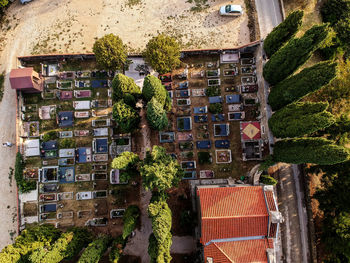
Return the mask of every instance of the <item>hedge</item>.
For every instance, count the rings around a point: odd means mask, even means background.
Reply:
[[[297,32],[302,24],[303,11],[298,10],[289,14],[285,20],[272,30],[272,32],[265,38],[264,43],[264,49],[267,56],[270,57],[289,40],[294,37]]]
[[[137,219],[138,219],[140,215],[140,211],[137,205],[132,205],[127,208],[123,217],[123,231],[122,238],[125,239],[130,235],[135,228],[137,223]]]
[[[331,82],[336,76],[337,70],[337,63],[329,61],[325,61],[317,64],[311,67],[303,69],[301,72],[286,79],[279,83],[274,87],[272,87],[269,95],[268,102],[271,106],[273,110],[279,109],[288,104],[298,100],[311,93],[320,89],[324,86]]]

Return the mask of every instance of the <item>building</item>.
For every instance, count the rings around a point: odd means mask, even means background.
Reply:
[[[229,186],[225,187],[209,186],[198,186],[197,189],[199,215],[200,219],[200,241],[203,246],[203,255],[205,263],[245,263],[249,262],[262,263],[272,263],[276,262],[275,258],[276,240],[281,220],[281,215],[278,210],[277,204],[274,196],[273,187],[267,186],[237,186],[233,187]]]
[[[29,68],[25,68],[13,69],[11,70],[9,80],[10,78],[10,82],[12,89],[26,93],[38,93],[43,91],[43,81],[42,79],[37,72],[36,73],[32,67],[27,67]]]

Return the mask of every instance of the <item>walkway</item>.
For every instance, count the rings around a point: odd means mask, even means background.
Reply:
[[[280,7],[279,0],[255,0],[258,15],[258,19],[260,31],[261,38],[264,39],[272,30],[277,25],[282,22],[282,13]]]

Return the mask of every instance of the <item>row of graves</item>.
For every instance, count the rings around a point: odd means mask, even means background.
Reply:
[[[172,130],[159,133],[159,143],[176,145],[169,151],[174,151],[174,156],[179,159],[182,167],[185,171],[185,179],[211,178],[215,176],[214,171],[207,164],[224,165],[230,164],[233,160],[232,153],[233,139],[230,122],[239,122],[243,161],[256,160],[262,160],[263,144],[261,138],[261,126],[258,120],[258,86],[256,77],[255,58],[252,53],[234,53],[211,57],[202,63],[196,64],[189,63],[186,68],[182,69],[178,72],[159,76],[173,101],[173,106],[176,118],[175,123],[177,127]],[[210,108],[213,103],[215,106],[222,105],[223,111],[219,113],[211,113]]]
[[[131,150],[131,139],[130,134],[118,134],[111,118],[112,107],[111,92],[110,86],[113,75],[108,72],[95,70],[89,71],[70,71],[60,72],[58,64],[42,65],[42,74],[44,78],[44,87],[39,99],[32,101],[33,94],[23,94],[21,109],[22,128],[20,134],[24,141],[22,149],[27,165],[24,171],[24,177],[29,180],[35,180],[38,184],[37,203],[38,214],[29,218],[24,218],[24,222],[52,223],[60,227],[75,225],[104,226],[112,219],[121,217],[126,209],[106,209],[107,199],[110,193],[107,189],[109,184],[127,184],[128,182],[121,179],[119,170],[111,169],[110,164],[112,159],[123,152]],[[85,182],[90,182],[89,187],[80,190],[78,185]],[[39,158],[41,159],[33,165],[31,160]],[[50,127],[45,126],[45,123],[51,123]],[[102,190],[98,185],[103,185]]]

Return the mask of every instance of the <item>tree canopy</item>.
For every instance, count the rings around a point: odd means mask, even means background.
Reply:
[[[0,0],[0,8],[5,8],[3,7],[7,6],[9,1],[7,0]]]
[[[264,39],[264,49],[267,56],[270,57],[290,39],[295,36],[301,25],[303,16],[303,11],[298,10],[289,14],[287,18],[270,32],[268,36]]]
[[[341,146],[336,145],[334,142],[323,138],[298,138],[294,139],[287,139],[276,142],[274,146],[273,160],[276,162],[283,162],[297,164],[309,163],[325,165],[330,165],[344,162],[348,160],[350,156],[349,154],[349,150]]]
[[[140,172],[143,179],[143,184],[146,190],[152,190],[156,189],[160,192],[164,192],[166,190],[178,184],[183,176],[183,172],[177,160],[173,159],[169,154],[167,154],[164,148],[159,146],[154,145],[152,151],[153,152],[148,152],[143,164],[140,169]]]
[[[138,126],[140,118],[138,113],[131,107],[129,105],[125,104],[123,100],[119,101],[113,105],[113,117],[117,124],[123,132],[127,133],[129,132],[133,132]]]
[[[309,59],[315,50],[317,50],[327,39],[329,30],[326,24],[321,25],[316,25],[307,31],[305,33],[302,37],[298,38],[293,38],[284,46],[271,56],[270,60],[265,64],[263,71],[263,76],[272,86],[283,80],[293,73]]]
[[[155,70],[160,74],[164,74],[171,71],[175,68],[180,65],[180,47],[178,43],[174,38],[162,34],[154,37],[148,42],[146,46],[146,50],[144,51],[143,55],[145,59],[152,67]]]
[[[101,38],[97,39],[93,46],[93,52],[95,53],[97,65],[102,69],[111,70],[116,71],[114,70],[122,69],[127,60],[127,52],[126,47],[119,36],[112,34],[107,34]]]
[[[165,88],[162,84],[160,80],[156,77],[152,75],[149,75],[145,77],[143,85],[142,94],[145,99],[147,102],[151,100],[154,97],[157,101],[163,105],[165,104],[165,103],[167,92]]]
[[[141,90],[140,89],[135,83],[133,79],[120,73],[114,77],[114,78],[112,82],[112,90],[113,92],[112,97],[114,101],[117,101],[123,98],[127,94],[136,95],[141,94]]]
[[[350,1],[348,0],[328,0],[322,5],[321,12],[322,18],[324,22],[328,22],[332,25],[336,24],[337,22],[350,16]]]
[[[279,109],[288,104],[298,100],[311,93],[320,89],[324,86],[331,82],[336,76],[337,68],[337,63],[329,61],[325,61],[316,64],[310,67],[303,69],[301,72],[286,79],[277,84],[276,86],[272,87],[269,96],[268,101],[271,106],[273,110]]]
[[[335,123],[336,119],[332,114],[326,111],[328,107],[328,103],[322,102],[315,103],[309,102],[298,102],[286,106],[273,114],[269,121],[269,126],[271,130],[275,137],[285,138],[290,137],[300,137],[305,135],[309,135],[319,130],[330,126]]]
[[[135,153],[126,151],[126,152],[121,153],[118,157],[114,158],[112,162],[112,168],[117,169],[129,169],[134,166],[139,162],[139,156],[136,154]]]
[[[137,205],[130,205],[126,210],[123,217],[123,231],[122,238],[125,239],[130,235],[135,228],[137,223],[137,219],[138,219],[140,215],[140,211]]]
[[[78,261],[78,263],[98,263],[104,253],[107,249],[109,245],[111,240],[109,236],[100,236],[100,237],[96,239],[88,245],[88,246],[84,251]]]
[[[147,120],[152,129],[161,131],[165,129],[168,125],[168,121],[167,114],[162,105],[162,104],[157,101],[154,96],[154,98],[147,104]]]

